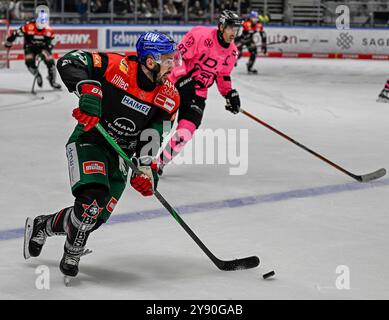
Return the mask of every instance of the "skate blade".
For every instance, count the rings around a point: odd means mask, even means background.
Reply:
[[[30,239],[31,239],[33,227],[33,219],[29,217],[26,220],[25,224],[24,237],[24,242],[23,255],[26,260],[30,258],[31,256],[28,248]]]
[[[383,98],[377,98],[376,102],[383,103],[389,103],[389,99]]]
[[[85,256],[91,254],[93,251],[89,249],[85,249],[83,253],[82,252],[81,256]]]
[[[64,279],[64,285],[67,287],[71,287],[71,280],[75,278],[74,277],[66,276],[65,274]]]

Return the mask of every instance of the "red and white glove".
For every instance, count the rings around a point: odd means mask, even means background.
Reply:
[[[79,109],[81,108],[75,108],[72,113],[72,115],[79,123],[84,125],[84,127],[83,129],[85,132],[90,130],[91,129],[98,123],[100,119],[99,117],[91,116],[88,115],[84,113]]]

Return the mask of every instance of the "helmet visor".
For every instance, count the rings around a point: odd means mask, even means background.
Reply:
[[[224,31],[228,31],[226,32],[231,33],[235,35],[235,37],[237,37],[240,31],[241,27],[241,25],[227,25],[224,30]]]
[[[174,68],[182,65],[182,56],[180,52],[180,51],[177,50],[172,53],[160,55],[155,61],[162,66],[166,67],[170,67]]]

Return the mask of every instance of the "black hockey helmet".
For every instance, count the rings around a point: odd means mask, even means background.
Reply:
[[[242,23],[242,19],[234,12],[230,10],[223,10],[220,15],[218,20],[218,24],[219,28],[221,26],[224,28],[228,26],[237,27],[241,27]]]

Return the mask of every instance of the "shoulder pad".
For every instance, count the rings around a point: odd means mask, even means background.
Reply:
[[[170,114],[175,112],[179,106],[180,102],[180,96],[176,88],[173,83],[168,80],[166,80],[164,84],[160,86],[160,88],[157,93],[154,99],[154,104],[158,107],[162,109]]]

